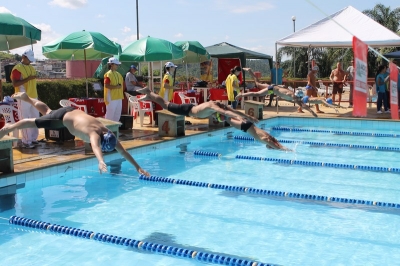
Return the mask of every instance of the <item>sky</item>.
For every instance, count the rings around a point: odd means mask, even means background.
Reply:
[[[300,30],[350,5],[361,11],[373,8],[376,4],[381,3],[392,8],[400,7],[400,0],[371,1],[361,0],[338,0],[332,1],[322,0],[253,0],[249,1],[229,0],[171,0],[167,1],[155,0],[138,0],[139,20],[139,38],[150,36],[167,40],[172,42],[188,40],[195,40],[200,42],[204,47],[225,42],[244,48],[274,56],[275,52],[275,42],[293,33],[294,29]],[[100,32],[110,39],[119,43],[123,48],[137,39],[136,1],[116,0],[112,1],[98,0],[15,0],[0,2],[0,12],[8,12],[20,17],[42,30],[42,40],[34,45],[35,58],[45,59],[41,52],[42,46],[57,38],[73,32],[83,30]],[[9,52],[21,54],[27,47],[12,50]],[[292,16],[296,18],[293,24]]]

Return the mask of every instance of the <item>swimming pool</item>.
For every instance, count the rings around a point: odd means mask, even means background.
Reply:
[[[117,155],[106,156],[108,162],[113,161],[113,174],[97,175],[95,160],[88,160],[14,177],[20,187],[14,197],[2,197],[0,218],[0,252],[4,264],[32,265],[55,264],[104,265],[193,265],[214,264],[216,256],[236,265],[251,265],[255,262],[277,265],[396,265],[400,258],[400,233],[396,230],[400,222],[400,201],[398,196],[400,189],[398,155],[398,123],[387,121],[275,118],[259,123],[295,152],[284,152],[269,150],[259,143],[233,137],[247,135],[231,128],[133,150],[134,158],[155,177],[140,180],[133,168],[125,162],[120,165]],[[142,241],[140,249],[72,236],[10,224],[6,221],[11,215]],[[192,259],[150,251],[157,244],[197,252]],[[186,153],[180,153],[178,146],[189,142]],[[201,151],[207,155],[196,155],[193,151]]]

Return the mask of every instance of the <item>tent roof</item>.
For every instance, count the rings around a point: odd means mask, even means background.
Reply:
[[[378,23],[366,15],[351,6],[349,6],[307,27],[284,38],[278,41],[277,44],[284,46],[300,46],[302,47],[310,45],[314,47],[352,47],[352,34],[370,46],[375,47],[379,47],[400,46],[400,36]]]
[[[218,58],[240,58],[241,60],[252,59],[268,59],[269,61],[270,67],[272,67],[272,56],[261,53],[256,52],[239,47],[233,45],[225,42],[221,42],[223,43],[216,44],[211,46],[205,47],[211,57]],[[245,66],[245,62],[242,62],[242,66]]]
[[[386,57],[389,58],[395,58],[400,59],[400,51],[394,51],[396,52],[391,52],[383,55]]]

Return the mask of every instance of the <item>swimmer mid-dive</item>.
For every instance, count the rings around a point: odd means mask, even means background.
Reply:
[[[258,79],[250,68],[243,68],[243,70],[248,71],[250,75],[254,78],[256,86],[262,90],[255,92],[249,92],[237,95],[235,100],[237,100],[243,97],[249,96],[258,97],[265,96],[269,94],[274,94],[283,100],[293,103],[298,104],[299,108],[303,108],[310,112],[314,117],[319,117],[312,109],[307,106],[303,100],[303,98],[306,98],[306,103],[317,104],[323,103],[327,106],[335,108],[340,106],[333,105],[332,103],[328,103],[325,99],[319,97],[317,98],[310,98],[307,96],[303,97],[302,91],[298,90],[295,93],[289,89],[282,86],[265,84],[260,83]]]
[[[292,151],[291,150],[285,147],[275,138],[271,135],[265,131],[259,128],[253,123],[249,121],[240,121],[234,118],[226,117],[218,113],[216,114],[215,115],[215,120],[221,122],[225,121],[235,128],[247,133],[251,135],[255,140],[260,142],[267,145],[266,146],[266,147],[272,149],[276,149],[288,151]]]

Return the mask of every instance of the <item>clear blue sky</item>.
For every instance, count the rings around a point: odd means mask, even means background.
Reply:
[[[139,28],[140,38],[150,36],[164,39],[174,42],[182,40],[198,40],[203,46],[207,46],[222,42],[228,42],[234,45],[271,55],[275,54],[275,42],[293,32],[293,25],[292,16],[296,16],[295,27],[299,30],[327,16],[305,0],[253,0],[249,1],[227,0],[139,0]],[[42,41],[34,45],[34,50],[36,58],[44,58],[41,54],[41,46],[57,38],[78,30],[99,31],[109,38],[119,43],[124,47],[136,39],[136,1],[74,0],[13,0],[0,3],[0,13],[5,10],[23,18],[42,30]],[[327,14],[332,14],[350,5],[361,11],[373,8],[377,3],[381,3],[393,9],[400,6],[400,0],[371,1],[367,0],[343,0],[329,1],[313,0],[311,1]],[[27,48],[21,48],[10,51],[14,53],[20,53]]]

